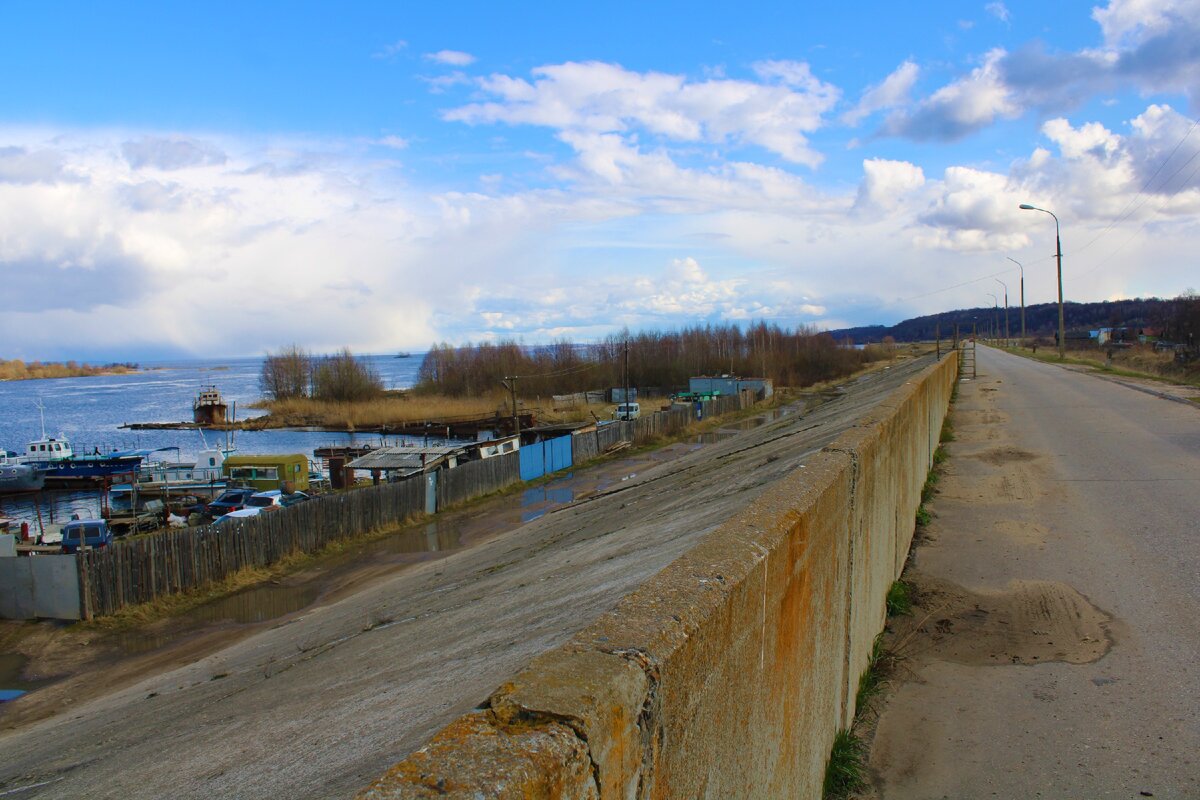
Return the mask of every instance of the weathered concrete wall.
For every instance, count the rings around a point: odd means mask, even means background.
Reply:
[[[491,696],[487,707],[461,718],[363,792],[360,798],[645,798],[820,797],[825,762],[835,733],[853,718],[856,685],[884,619],[886,591],[900,571],[911,540],[914,517],[953,386],[956,364],[951,356],[922,373],[825,449],[563,646],[540,657]]]

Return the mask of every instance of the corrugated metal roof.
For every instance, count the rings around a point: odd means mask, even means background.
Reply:
[[[346,464],[347,469],[420,471],[424,468],[430,467],[440,463],[450,456],[466,452],[462,447],[452,447],[392,446],[379,448]]]

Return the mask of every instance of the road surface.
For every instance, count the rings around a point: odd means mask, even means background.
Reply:
[[[916,548],[911,577],[924,591],[914,621],[896,620],[893,635],[902,659],[875,734],[871,759],[876,796],[889,800],[978,797],[1023,798],[1200,798],[1200,407],[1159,397],[1102,378],[980,347],[977,380],[962,382],[952,418],[955,432],[927,540]]]
[[[317,798],[352,796],[453,718],[477,705],[536,654],[562,643],[820,448],[932,359],[924,356],[860,378],[837,398],[804,415],[786,415],[636,476],[485,543],[384,578],[347,597],[282,619],[277,625],[190,664],[144,680],[43,721],[22,725],[0,736],[0,795],[20,797],[160,798],[266,797]]]

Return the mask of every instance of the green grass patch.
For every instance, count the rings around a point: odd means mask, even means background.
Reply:
[[[929,525],[932,520],[932,515],[923,504],[918,509],[915,518],[917,527],[924,527]]]
[[[867,787],[864,776],[865,769],[866,746],[852,730],[841,730],[836,735],[826,769],[823,786],[823,795],[826,800],[845,800],[853,793]]]
[[[913,602],[911,594],[911,586],[903,580],[897,580],[889,588],[886,598],[886,605],[887,615],[891,617],[911,614]]]
[[[923,486],[921,492],[921,496],[922,504],[929,502],[935,494],[937,485],[940,479],[939,473],[935,470],[931,469]]]

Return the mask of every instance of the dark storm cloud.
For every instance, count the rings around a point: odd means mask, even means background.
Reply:
[[[10,311],[35,313],[58,310],[70,310],[85,313],[98,306],[134,307],[143,300],[154,286],[153,275],[139,260],[120,252],[113,242],[85,263],[62,258],[42,258],[34,256],[10,260],[0,260],[0,284],[4,287],[5,305]]]

